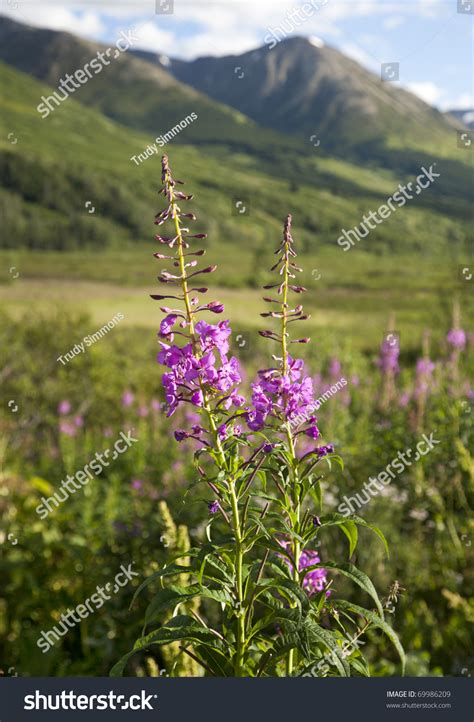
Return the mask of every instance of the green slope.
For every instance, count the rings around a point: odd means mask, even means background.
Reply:
[[[235,109],[210,98],[176,79],[163,68],[155,67],[127,51],[115,57],[116,50],[113,46],[108,64],[97,74],[91,68],[92,78],[69,95],[81,103],[95,108],[115,121],[135,129],[147,132],[147,143],[153,142],[156,137],[167,132],[192,113],[198,117],[174,139],[176,143],[225,143],[235,149],[271,151],[274,146],[297,147],[298,143],[281,137],[275,132],[260,128],[255,122]],[[9,65],[36,78],[50,86],[47,96],[59,87],[60,81],[89,63],[101,50],[103,55],[107,50],[106,46],[77,37],[69,33],[31,27],[0,16],[0,59]],[[40,104],[41,96],[38,96],[35,105]],[[52,112],[60,112],[60,107]]]
[[[2,84],[0,150],[2,173],[1,209],[4,231],[1,243],[5,249],[18,247],[64,249],[83,247],[120,247],[139,242],[150,242],[153,234],[152,217],[162,202],[155,192],[159,186],[160,160],[156,154],[137,167],[129,158],[147,145],[148,135],[122,127],[71,98],[44,120],[36,111],[37,98],[50,90],[33,78],[0,64],[0,80]],[[334,244],[341,230],[357,223],[365,212],[375,208],[395,190],[400,179],[388,171],[360,170],[357,166],[311,156],[286,159],[275,173],[275,159],[263,160],[257,156],[232,152],[226,145],[186,146],[171,142],[166,147],[178,176],[184,176],[195,195],[200,226],[211,233],[210,244],[221,244],[230,251],[236,247],[257,257],[280,232],[281,216],[290,209],[294,213],[303,248],[308,250],[326,245],[343,254]],[[455,255],[467,244],[468,224],[459,213],[451,218],[434,207],[421,204],[422,196],[373,231],[363,250],[379,253],[392,249],[403,251],[413,249],[430,253],[444,252],[448,246]],[[242,198],[250,209],[241,217],[233,204]],[[91,215],[85,206],[88,201],[96,208]]]

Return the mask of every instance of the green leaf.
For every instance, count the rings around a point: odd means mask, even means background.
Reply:
[[[300,624],[294,624],[287,621],[283,623],[284,634],[275,641],[273,647],[262,655],[257,676],[261,675],[270,664],[274,664],[278,659],[292,649],[298,649],[301,654],[310,661],[314,659],[313,654],[314,644],[320,643],[331,652],[331,657],[341,676],[350,676],[350,667],[343,657],[342,652],[331,632],[321,627],[313,621],[308,618]]]
[[[292,601],[296,603],[303,614],[306,614],[310,608],[310,603],[307,595],[295,581],[288,579],[281,578],[277,579],[263,579],[255,589],[259,590],[256,595],[257,597],[262,589],[271,590],[275,590],[291,602]]]
[[[321,514],[323,500],[322,499],[322,492],[321,485],[319,481],[317,481],[311,486],[310,493],[315,503],[317,513]]]
[[[405,670],[406,659],[404,651],[399,639],[392,627],[391,627],[378,615],[374,612],[363,608],[350,602],[343,600],[339,600],[333,603],[335,608],[355,612],[359,614],[369,621],[376,627],[380,628],[390,640],[395,648],[400,658],[402,666],[402,675],[404,674]]]
[[[162,612],[170,607],[175,606],[179,603],[185,602],[198,595],[200,591],[200,586],[196,584],[185,587],[171,585],[159,591],[153,598],[147,608],[145,618],[144,627],[146,627],[159,616]]]
[[[358,537],[358,533],[357,526],[355,522],[348,519],[345,523],[341,523],[340,527],[343,532],[349,540],[349,557],[351,557],[357,545]]]
[[[130,603],[130,609],[134,602],[143,589],[149,586],[154,581],[164,577],[187,573],[188,574],[193,572],[192,567],[180,565],[172,563],[168,563],[167,565],[157,572],[156,572],[142,582],[135,592]],[[180,554],[178,558],[191,555],[187,551],[186,553]]]
[[[256,636],[258,636],[259,632],[267,628],[268,626],[289,621],[298,624],[301,620],[301,614],[299,610],[295,608],[294,609],[284,608],[276,608],[259,619],[251,629],[248,638],[248,640]]]
[[[219,603],[230,604],[232,603],[232,596],[226,588],[218,589],[211,588],[204,586],[200,586],[198,596],[211,599]]]
[[[196,642],[207,643],[214,647],[219,646],[219,638],[208,629],[197,623],[195,619],[187,615],[180,615],[168,621],[167,624],[145,636],[141,637],[136,641],[132,650],[121,658],[114,666],[110,672],[110,676],[118,676],[122,675],[128,661],[136,652],[141,651],[154,644],[166,644],[174,641],[183,640],[191,642]]]
[[[383,608],[376,590],[372,582],[368,576],[351,563],[342,563],[338,564],[330,562],[325,562],[318,565],[314,565],[314,568],[322,568],[335,569],[350,579],[365,591],[372,599],[376,605],[381,618],[384,619],[384,615]]]
[[[300,641],[299,635],[295,632],[283,635],[276,640],[272,648],[266,651],[261,657],[259,666],[257,672],[257,677],[261,676],[269,664],[275,662],[292,649],[298,648]]]
[[[350,676],[350,668],[344,656],[341,648],[338,644],[335,637],[333,637],[332,633],[311,620],[306,620],[305,625],[308,630],[313,642],[316,641],[320,642],[331,651],[331,659],[338,670],[341,676],[346,677]]]
[[[233,579],[224,563],[214,553],[214,546],[210,545],[206,545],[201,551],[198,558],[201,562],[201,564],[198,576],[198,580],[201,584],[205,573],[206,564],[217,570],[223,576],[212,576],[206,572],[206,577],[220,583],[223,579],[232,584]]]
[[[389,555],[389,550],[387,541],[382,531],[376,526],[367,522],[362,518],[356,515],[345,516],[339,513],[334,512],[320,517],[321,525],[315,531],[317,534],[324,526],[340,526],[347,523],[349,521],[351,521],[358,525],[368,528],[376,534],[383,544],[388,557]]]
[[[366,660],[361,655],[361,657],[353,659],[349,661],[351,667],[362,676],[369,677],[371,676],[369,666]]]
[[[218,649],[203,645],[198,644],[193,647],[193,651],[202,659],[213,672],[215,676],[222,677],[232,677],[234,674],[234,670],[228,655],[226,655]]]

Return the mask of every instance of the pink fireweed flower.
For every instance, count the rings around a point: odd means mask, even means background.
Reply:
[[[316,449],[316,453],[319,459],[323,458],[328,455],[333,453],[334,451],[334,445],[332,444],[327,444],[329,445],[324,445]]]
[[[435,363],[428,358],[425,357],[418,359],[416,366],[416,378],[414,392],[414,396],[418,398],[425,395],[428,391],[432,382],[432,378],[435,367]]]
[[[199,340],[200,348],[195,349],[191,343],[181,347],[160,342],[162,349],[158,355],[158,361],[170,369],[162,378],[168,409],[168,417],[174,413],[181,401],[190,401],[195,407],[202,407],[204,402],[202,390],[204,386],[214,396],[222,398],[226,397],[237,406],[241,405],[242,399],[236,392],[236,387],[241,381],[239,363],[235,357],[227,358],[229,348],[228,339],[231,333],[228,321],[223,321],[214,326],[201,321],[196,324],[195,330]]]
[[[398,338],[394,334],[390,334],[383,342],[380,349],[380,356],[376,363],[384,374],[397,374],[399,370],[398,361],[400,350]]]
[[[319,432],[316,424],[317,420],[312,414],[316,406],[314,395],[312,378],[303,374],[303,361],[293,359],[288,355],[288,373],[282,374],[280,369],[266,369],[258,372],[259,380],[252,384],[252,407],[247,414],[248,427],[255,432],[264,427],[269,416],[284,422],[289,422],[298,425],[305,422],[310,422],[306,433],[313,438],[318,438]]]
[[[77,431],[76,427],[72,424],[66,421],[61,421],[59,427],[59,429],[61,433],[66,435],[67,436],[72,437],[76,436]]]
[[[327,585],[327,570],[322,567],[310,570],[304,577],[303,582],[303,588],[309,596],[313,595],[324,590]],[[318,551],[306,549],[301,552],[298,565],[298,571],[301,572],[305,569],[321,562]],[[289,559],[283,555],[280,555],[287,565],[291,572],[293,571],[293,566]],[[285,549],[289,549],[291,545],[288,541],[279,540],[279,544]],[[327,592],[328,597],[331,592]]]
[[[60,415],[64,415],[68,414],[71,410],[71,405],[69,401],[68,400],[64,400],[59,403],[58,408],[58,412]]]
[[[403,408],[405,408],[409,404],[411,397],[411,395],[409,391],[405,391],[400,395],[399,400],[399,406]]]
[[[159,336],[164,337],[173,336],[172,329],[178,318],[177,314],[169,314],[161,321],[160,325]]]
[[[331,377],[335,378],[339,378],[341,371],[342,366],[341,365],[340,361],[336,358],[332,358],[329,365],[329,373]]]
[[[465,347],[466,343],[466,335],[465,331],[459,328],[452,328],[448,333],[446,338],[449,344],[455,349],[461,350]]]
[[[125,408],[131,406],[134,400],[134,395],[131,391],[127,390],[128,391],[125,391],[122,397],[122,404]]]

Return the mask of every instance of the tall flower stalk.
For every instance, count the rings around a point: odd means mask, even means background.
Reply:
[[[185,224],[196,219],[193,213],[182,212],[181,205],[192,197],[180,191],[165,155],[162,160],[162,191],[168,205],[155,216],[156,225],[172,224],[172,236],[157,235],[155,239],[168,248],[166,253],[155,253],[156,258],[170,262],[173,268],[160,272],[159,281],[171,291],[151,296],[158,301],[173,299],[178,307],[160,306],[165,315],[160,325],[158,362],[167,368],[162,378],[169,417],[180,407],[193,407],[200,420],[174,432],[176,441],[191,440],[197,447],[194,455],[195,481],[189,492],[206,489],[209,518],[206,539],[187,551],[175,553],[159,571],[144,581],[135,594],[153,584],[160,585],[146,612],[145,629],[154,626],[114,668],[112,674],[122,673],[130,656],[156,645],[175,644],[209,676],[245,676],[298,675],[314,664],[329,649],[334,654],[337,674],[349,675],[352,661],[342,656],[343,645],[341,611],[346,620],[368,614],[372,625],[381,627],[404,655],[392,631],[383,620],[383,608],[369,579],[351,564],[323,563],[311,544],[330,527],[339,527],[351,539],[351,555],[357,539],[356,524],[368,525],[362,520],[347,520],[339,515],[322,516],[319,464],[325,458],[338,461],[331,443],[301,450],[297,447],[302,434],[316,441],[320,434],[314,412],[316,408],[311,377],[305,373],[303,361],[295,359],[288,353],[292,344],[308,343],[308,338],[291,339],[290,324],[307,319],[300,304],[293,306],[289,298],[306,290],[294,282],[298,269],[291,229],[291,216],[287,216],[274,270],[281,278],[266,289],[276,289],[275,297],[265,297],[273,310],[261,315],[277,320],[277,330],[265,330],[260,333],[279,344],[274,367],[259,371],[249,405],[239,390],[241,380],[238,359],[229,356],[230,322],[207,323],[199,314],[223,313],[223,305],[215,301],[204,303],[199,298],[209,290],[196,284],[197,277],[215,272],[216,266],[196,267],[205,250],[190,251],[190,240],[206,238],[204,233],[191,234]],[[369,611],[341,600],[331,601],[327,571],[343,573],[368,594],[377,607]],[[320,625],[322,613],[335,624],[332,629]],[[213,605],[212,623],[205,618],[207,605]],[[193,598],[204,603],[191,605]],[[162,623],[166,611],[172,614]]]
[[[196,322],[196,314],[203,311],[218,313],[223,312],[223,305],[215,302],[198,306],[198,297],[191,297],[191,292],[198,294],[206,293],[208,289],[202,287],[190,289],[191,279],[201,274],[213,273],[217,267],[212,265],[189,274],[188,269],[196,267],[197,261],[187,261],[187,257],[204,255],[203,249],[192,253],[185,253],[189,247],[188,238],[206,238],[205,234],[188,235],[188,229],[183,227],[183,219],[196,220],[193,213],[183,213],[177,201],[189,201],[193,197],[176,190],[176,186],[183,183],[174,179],[166,155],[162,159],[162,192],[168,201],[168,208],[157,215],[158,225],[169,219],[174,223],[175,237],[168,238],[158,235],[156,239],[176,249],[173,265],[179,267],[179,277],[164,271],[158,279],[163,283],[178,282],[181,288],[181,295],[176,298],[183,301],[185,312],[182,327],[186,328],[192,345],[192,371],[185,374],[185,379],[196,374],[200,389],[191,398],[191,402],[203,410],[213,443],[206,442],[219,472],[224,473],[226,490],[229,495],[235,541],[235,589],[237,605],[237,634],[235,666],[235,676],[241,676],[243,652],[245,645],[245,617],[243,609],[243,585],[242,572],[244,551],[242,541],[242,530],[234,477],[228,465],[219,433],[219,405],[212,406],[212,393],[230,391],[227,383],[216,383],[214,378],[215,368],[209,375],[196,373],[201,365],[210,361],[204,357],[209,347],[208,339],[217,336],[221,330],[223,336],[228,336],[222,324],[218,331],[203,323]],[[164,306],[163,311],[169,314],[163,323],[161,335],[169,336],[171,324],[184,314]],[[224,362],[223,369],[233,382],[241,382],[236,359]],[[244,399],[233,392],[225,401],[233,401],[238,407]],[[227,341],[222,339],[216,343],[224,357],[228,349]],[[162,361],[166,358],[167,348],[158,358]],[[176,400],[172,397],[169,404],[172,409]],[[174,257],[155,254],[160,259]],[[153,295],[154,299],[161,300],[166,297]]]
[[[272,285],[265,288],[276,288],[281,300],[270,298],[263,299],[270,304],[276,303],[280,310],[262,314],[261,316],[279,318],[281,322],[281,328],[279,338],[270,332],[260,332],[265,336],[277,340],[281,348],[281,372],[280,376],[282,381],[288,377],[289,365],[292,361],[288,354],[288,347],[292,342],[289,332],[289,323],[298,320],[304,320],[309,317],[303,315],[302,306],[298,305],[291,310],[289,303],[289,295],[291,291],[298,294],[305,291],[304,287],[293,284],[295,273],[303,271],[292,261],[296,256],[291,230],[292,216],[288,215],[285,220],[282,242],[275,252],[278,256],[278,262],[272,267],[272,271],[277,271],[282,277],[282,282],[276,286]],[[288,509],[289,515],[293,522],[295,536],[292,542],[292,552],[293,562],[292,573],[295,581],[299,583],[299,571],[301,548],[299,539],[301,516],[301,499],[297,460],[295,446],[295,434],[290,418],[286,417],[283,423],[286,436],[288,457],[290,461],[291,485],[291,505]],[[289,649],[287,663],[287,674],[292,675],[294,664],[294,649]],[[283,390],[283,404],[287,404],[287,392]],[[307,343],[309,339],[303,338],[294,343]]]

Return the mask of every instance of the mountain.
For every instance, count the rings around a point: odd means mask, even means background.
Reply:
[[[265,46],[243,54],[220,57],[202,57],[190,62],[138,51],[140,57],[156,67],[164,67],[178,79],[219,101],[235,108],[261,125],[296,136],[306,143],[313,134],[320,140],[320,148],[344,158],[348,152],[362,160],[371,159],[393,161],[392,149],[445,152],[456,148],[454,126],[442,114],[412,94],[380,79],[332,47],[316,45],[306,38],[293,37],[280,42],[272,50]]]
[[[218,102],[174,77],[167,68],[155,67],[157,59],[122,55],[83,85],[45,119],[36,109],[42,98],[52,94],[60,79],[82,67],[105,47],[66,34],[32,28],[0,18],[0,67],[0,209],[3,247],[68,250],[83,248],[132,248],[137,244],[151,242],[150,209],[157,209],[156,191],[160,173],[160,148],[137,165],[130,159],[178,121],[194,110],[200,119],[188,125],[163,148],[170,154],[176,174],[185,176],[194,194],[201,228],[222,245],[220,253],[231,259],[239,248],[238,265],[234,261],[228,283],[233,284],[245,258],[256,254],[248,269],[249,275],[258,271],[262,249],[267,247],[269,234],[279,237],[281,217],[290,207],[299,221],[301,247],[307,251],[322,245],[334,246],[342,229],[357,225],[365,213],[383,204],[397,189],[399,183],[413,180],[422,165],[437,163],[442,176],[429,190],[415,197],[408,208],[373,230],[367,250],[379,253],[429,249],[430,253],[457,253],[468,244],[470,215],[470,154],[457,147],[450,157],[436,137],[437,150],[428,145],[414,151],[408,143],[413,123],[405,121],[406,148],[396,148],[394,136],[381,139],[382,158],[362,161],[354,153],[330,152],[299,137],[263,127],[237,110]],[[234,201],[241,199],[248,211],[240,218]],[[93,264],[94,275],[105,270]]]
[[[474,109],[461,109],[459,110],[453,109],[446,112],[445,115],[449,117],[453,117],[459,122],[460,122],[470,129],[474,129]]]
[[[52,88],[0,62],[0,220],[3,248],[48,250],[111,249],[111,254],[101,264],[92,250],[88,270],[89,278],[114,280],[124,272],[120,257],[127,249],[153,264],[153,215],[163,206],[159,195],[160,155],[153,155],[137,167],[130,159],[134,152],[146,146],[148,135],[121,125],[72,98],[44,120],[36,110],[37,100]],[[198,230],[210,233],[206,246],[219,245],[218,256],[228,261],[230,272],[223,282],[229,285],[245,282],[253,283],[262,269],[262,257],[267,254],[269,240],[280,237],[282,216],[291,209],[298,228],[299,249],[307,253],[319,253],[324,246],[338,255],[343,252],[335,246],[342,229],[358,224],[363,213],[380,205],[395,189],[400,178],[390,172],[369,170],[329,158],[284,159],[278,173],[266,172],[260,157],[233,152],[224,146],[182,145],[171,143],[168,150],[176,176],[186,178],[188,190],[197,196],[192,206],[198,215]],[[429,249],[429,254],[458,253],[469,244],[469,224],[462,198],[433,198],[430,203],[419,196],[409,207],[373,231],[366,250],[381,253]],[[127,275],[128,283],[149,277],[154,270],[140,264],[142,276]],[[72,273],[80,274],[84,263],[77,255],[70,261]],[[247,210],[244,216],[237,212],[235,199],[242,200]],[[56,272],[44,257],[50,276]]]
[[[222,142],[235,147],[247,147],[260,143],[265,148],[275,139],[259,128],[253,121],[236,110],[213,100],[178,80],[159,65],[152,65],[125,51],[114,58],[116,49],[112,48],[111,63],[70,95],[80,102],[95,108],[112,119],[133,128],[149,132],[149,144],[156,137],[167,132],[193,113],[198,117],[175,137],[175,142],[217,143]],[[56,89],[61,79],[81,68],[100,52],[105,53],[106,46],[77,37],[69,33],[31,27],[0,16],[0,59],[17,69],[33,76]]]

